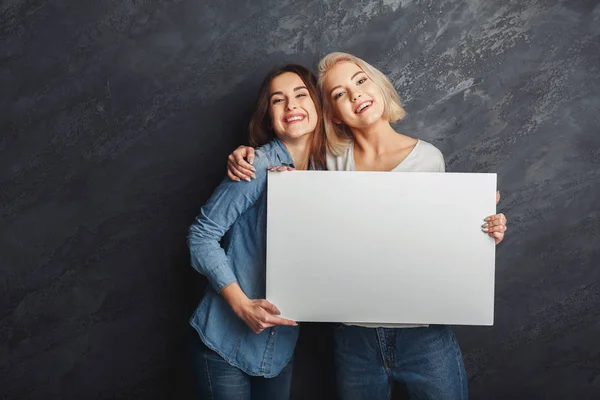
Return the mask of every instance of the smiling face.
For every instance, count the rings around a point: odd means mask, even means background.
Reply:
[[[286,72],[273,78],[270,85],[269,112],[273,129],[279,138],[284,141],[296,140],[314,132],[316,128],[318,120],[318,116],[315,104],[303,80],[296,73],[290,72]]]
[[[323,84],[323,93],[333,112],[333,120],[337,123],[344,123],[351,128],[365,128],[380,121],[383,117],[385,109],[384,100],[380,89],[359,66],[352,62],[342,61],[333,66],[328,72]]]

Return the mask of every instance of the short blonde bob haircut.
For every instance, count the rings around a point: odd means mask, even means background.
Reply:
[[[402,105],[398,94],[389,80],[382,72],[365,61],[357,57],[347,53],[339,52],[334,52],[327,55],[320,60],[318,67],[318,86],[321,91],[323,100],[323,111],[325,130],[328,141],[329,150],[333,154],[337,156],[341,155],[348,147],[352,140],[352,133],[349,127],[343,123],[337,124],[333,122],[333,111],[331,103],[331,98],[323,92],[324,82],[330,70],[337,64],[341,62],[351,62],[355,64],[364,71],[369,78],[378,86],[382,94],[384,101],[384,112],[383,116],[391,123],[397,122],[405,117],[406,113]]]

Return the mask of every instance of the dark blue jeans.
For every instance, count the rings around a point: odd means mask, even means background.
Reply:
[[[468,389],[462,354],[451,328],[447,326],[433,326],[422,328],[371,328],[341,325],[334,327],[335,359],[338,392],[342,400],[390,400],[393,381],[401,382],[406,386],[410,399],[445,400],[468,400]]]
[[[238,368],[230,364],[219,355],[204,344],[197,333],[193,330],[191,347],[192,353],[192,368],[197,400],[288,400],[290,395],[292,372],[292,361],[285,367],[280,374],[273,378],[267,378],[248,375]]]

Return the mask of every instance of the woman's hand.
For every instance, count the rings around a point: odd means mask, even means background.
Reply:
[[[294,321],[276,316],[281,313],[274,305],[265,299],[253,300],[248,299],[236,312],[236,313],[247,325],[254,333],[258,334],[266,329],[277,325],[296,326],[296,322]]]
[[[269,167],[268,170],[274,172],[293,171],[296,169],[292,167],[282,166],[275,166],[273,167]]]
[[[256,299],[258,300],[249,299],[242,290],[236,281],[222,289],[220,293],[230,306],[238,317],[243,320],[252,331],[257,334],[270,327],[281,325],[293,326],[297,325],[295,321],[279,317],[280,312],[274,305],[265,299]]]
[[[486,217],[484,220],[485,222],[482,226],[482,230],[495,240],[495,244],[497,245],[504,239],[504,235],[507,230],[506,223],[507,225],[507,220],[504,214],[500,213]],[[500,194],[501,193],[497,192],[496,197],[496,203],[497,205],[500,199]]]
[[[254,162],[255,151],[252,147],[244,146],[239,146],[233,153],[228,156],[227,169],[229,178],[234,181],[238,182],[242,179],[249,181],[253,178],[256,178],[255,174],[256,170],[251,164]],[[244,160],[248,158],[248,161]]]

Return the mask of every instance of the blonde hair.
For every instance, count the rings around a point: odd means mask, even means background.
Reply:
[[[397,122],[405,117],[406,113],[402,105],[398,94],[388,78],[380,71],[365,61],[357,57],[347,53],[339,52],[334,52],[327,55],[321,59],[318,65],[318,85],[323,95],[323,111],[325,130],[327,136],[329,151],[335,155],[341,155],[351,143],[353,137],[350,128],[343,123],[339,124],[334,123],[332,119],[333,118],[331,102],[331,98],[323,93],[323,85],[329,71],[337,64],[341,62],[351,62],[355,64],[364,71],[369,78],[378,86],[382,94],[384,101],[384,112],[383,117],[391,123]]]

